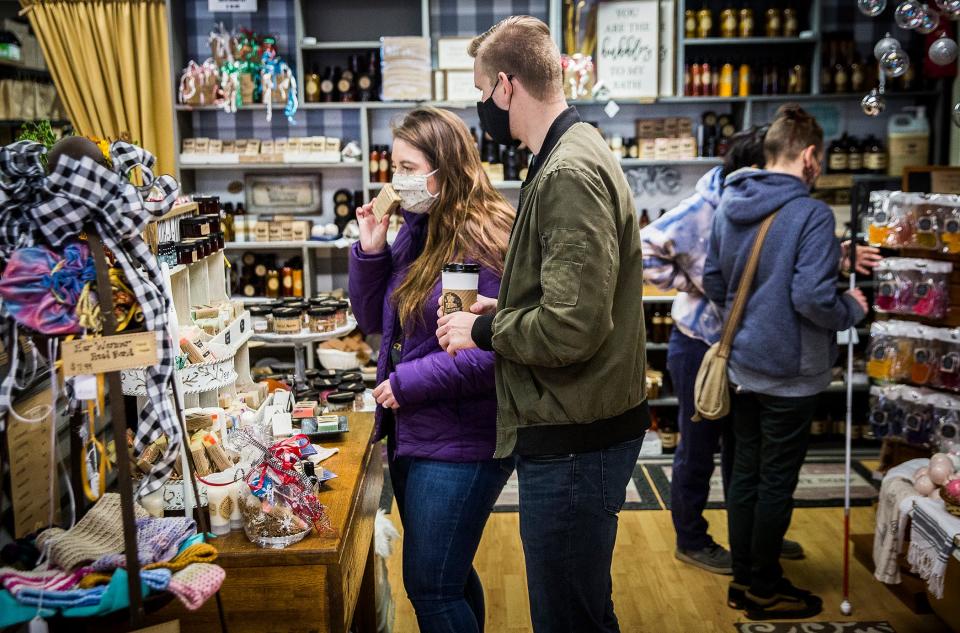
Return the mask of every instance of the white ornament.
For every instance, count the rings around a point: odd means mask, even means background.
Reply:
[[[886,7],[886,0],[858,0],[858,7],[862,13],[870,17],[876,17],[884,11]]]
[[[932,43],[928,51],[928,55],[931,61],[936,64],[942,66],[948,65],[955,62],[958,56],[958,44],[951,38],[943,35]]]
[[[881,39],[875,44],[874,51],[875,60],[879,61],[883,55],[885,53],[889,50],[901,48],[899,41],[892,37],[887,33],[884,38]]]

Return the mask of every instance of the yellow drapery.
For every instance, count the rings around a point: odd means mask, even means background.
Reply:
[[[172,81],[168,52],[167,12],[163,0],[20,0],[42,48],[54,82],[72,123],[78,134],[115,139],[125,135],[155,155],[159,161],[155,173],[174,173]]]

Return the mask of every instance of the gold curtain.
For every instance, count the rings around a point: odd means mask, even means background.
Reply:
[[[175,168],[173,140],[173,111],[171,73],[168,52],[167,12],[163,0],[20,0],[41,46],[58,92],[77,134],[115,139],[126,136],[155,155],[158,161],[157,173],[173,173]]]

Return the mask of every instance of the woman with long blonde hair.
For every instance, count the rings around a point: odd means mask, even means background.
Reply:
[[[390,475],[404,531],[403,574],[406,592],[415,607],[421,633],[483,631],[484,603],[482,586],[472,564],[487,518],[513,468],[511,460],[494,460],[496,407],[493,353],[474,350],[450,356],[441,349],[435,335],[443,265],[455,262],[479,266],[479,295],[497,297],[514,212],[485,176],[472,135],[460,118],[444,110],[426,107],[413,110],[393,130],[393,185],[400,196],[405,224],[391,247],[386,240],[389,216],[377,222],[370,203],[357,210],[361,236],[350,253],[349,292],[359,325],[366,334],[383,333],[375,394],[378,402],[376,440],[387,437]]]

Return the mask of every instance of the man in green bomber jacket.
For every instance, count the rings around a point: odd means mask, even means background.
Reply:
[[[642,252],[632,193],[618,163],[595,128],[584,122],[564,98],[559,53],[546,25],[533,17],[509,17],[472,41],[469,52],[475,59],[475,81],[485,100],[477,104],[482,126],[498,144],[522,141],[536,155],[523,184],[498,300],[483,298],[468,311],[442,318],[437,332],[441,344],[450,354],[473,347],[495,351],[498,410],[496,457],[516,455],[520,498],[520,526],[527,572],[533,627],[537,633],[619,631],[611,597],[610,565],[620,512],[650,418],[645,399],[645,341],[642,299]]]

